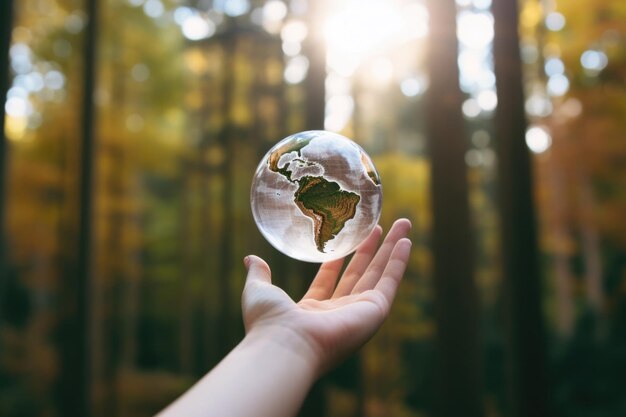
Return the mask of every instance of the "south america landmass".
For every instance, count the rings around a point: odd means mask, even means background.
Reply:
[[[344,228],[346,222],[356,216],[356,209],[360,201],[360,196],[352,192],[342,190],[338,183],[329,181],[322,176],[305,176],[296,180],[291,178],[292,172],[287,164],[281,168],[277,165],[280,159],[284,154],[295,152],[301,157],[301,150],[309,144],[312,139],[303,139],[281,147],[270,154],[268,160],[268,169],[283,176],[292,183],[298,184],[299,188],[294,192],[294,202],[303,214],[311,219],[314,224],[314,238],[317,249],[324,253],[325,246],[328,241],[336,237],[339,232]]]
[[[323,252],[327,242],[335,237],[344,227],[346,222],[354,217],[360,198],[358,194],[342,190],[337,182],[331,182],[322,177],[306,176],[298,180],[299,187],[294,196],[294,200],[301,212],[314,221],[315,241],[318,251]]]

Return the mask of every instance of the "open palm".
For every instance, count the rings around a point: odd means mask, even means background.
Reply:
[[[411,243],[406,237],[411,225],[405,218],[395,222],[378,250],[377,246],[382,230],[378,225],[358,249],[339,280],[339,275],[343,265],[343,259],[324,263],[303,298],[297,304],[281,289],[271,284],[271,272],[269,267],[261,258],[250,256],[244,261],[249,270],[242,298],[243,315],[247,332],[264,331],[274,332],[285,344],[314,360],[321,373],[365,343],[376,331],[387,316],[408,261]]]

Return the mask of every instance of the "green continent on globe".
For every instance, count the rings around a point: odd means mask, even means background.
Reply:
[[[323,253],[325,244],[336,236],[343,228],[346,222],[354,217],[356,213],[356,208],[361,198],[358,194],[342,190],[337,182],[331,182],[322,177],[306,176],[297,180],[299,187],[294,195],[296,204],[302,212],[314,221],[315,242],[318,250]]]

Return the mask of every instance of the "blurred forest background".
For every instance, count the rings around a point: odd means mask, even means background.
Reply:
[[[626,415],[626,2],[617,0],[431,0],[18,0],[1,0],[0,25],[4,37],[0,71],[3,100],[3,130],[0,167],[0,416],[149,416],[161,409],[212,367],[243,335],[239,300],[245,274],[241,259],[251,252],[266,258],[273,269],[275,282],[295,298],[302,295],[317,267],[296,262],[275,251],[256,230],[249,207],[249,188],[253,172],[262,155],[278,140],[300,130],[325,128],[355,139],[373,158],[384,184],[383,228],[402,215],[413,220],[413,255],[389,321],[367,346],[315,386],[303,408],[302,416],[424,417],[429,416],[565,416],[616,417]],[[510,259],[526,259],[527,273],[510,274]],[[458,276],[441,276],[447,264],[466,269]]]

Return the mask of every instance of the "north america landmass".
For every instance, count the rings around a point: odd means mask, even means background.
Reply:
[[[353,218],[356,214],[356,210],[361,198],[358,194],[341,189],[340,185],[321,176],[306,176],[296,179],[292,179],[292,171],[289,169],[291,162],[287,163],[281,168],[278,164],[282,156],[295,151],[300,159],[302,156],[301,150],[311,143],[312,138],[299,138],[278,148],[269,155],[267,163],[270,170],[283,176],[290,182],[298,185],[298,189],[294,192],[294,202],[304,215],[312,219],[314,226],[314,237],[316,246],[319,251],[324,253],[326,243],[336,237],[344,227],[347,221]],[[301,159],[296,161],[313,164]]]

